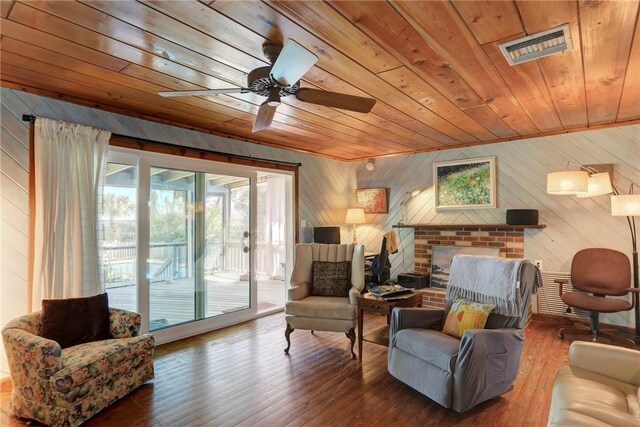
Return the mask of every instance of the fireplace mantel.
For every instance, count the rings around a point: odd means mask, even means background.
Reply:
[[[434,246],[440,245],[466,247],[477,247],[498,248],[501,257],[510,258],[524,258],[525,229],[544,229],[547,225],[473,224],[419,224],[402,224],[392,225],[398,229],[412,229],[414,237],[414,250],[415,272],[419,274],[430,275],[431,271],[431,264]],[[437,288],[422,289],[423,295],[423,307],[444,308],[446,290]]]
[[[399,224],[391,226],[394,228],[416,228],[436,230],[466,229],[464,231],[474,231],[485,230],[496,231],[498,230],[503,231],[509,229],[517,230],[532,229],[542,229],[546,228],[546,224],[530,225],[521,225],[499,224],[433,224],[425,223],[423,224]]]
[[[524,258],[525,229],[545,229],[545,225],[475,224],[400,224],[392,226],[399,229],[412,229],[414,237],[414,250],[415,272],[421,274],[430,275],[433,247],[439,245],[464,247],[495,248],[499,249],[499,256],[507,258]]]

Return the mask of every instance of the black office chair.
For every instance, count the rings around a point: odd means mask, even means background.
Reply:
[[[390,279],[390,274],[391,264],[389,260],[387,248],[387,238],[383,236],[380,253],[376,255],[370,256],[365,258],[365,282],[368,288],[369,287],[382,284]]]

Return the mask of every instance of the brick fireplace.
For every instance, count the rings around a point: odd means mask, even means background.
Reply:
[[[508,258],[524,258],[524,230],[528,228],[535,228],[540,229],[546,227],[542,225],[528,225],[484,224],[416,224],[412,225],[399,225],[395,228],[414,228],[414,247],[415,273],[430,275],[431,259],[434,246],[439,245],[469,247],[494,247],[499,249],[500,256]],[[446,289],[427,288],[423,290],[423,307],[444,308]]]

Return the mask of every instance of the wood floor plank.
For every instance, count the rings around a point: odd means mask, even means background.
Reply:
[[[486,425],[514,426],[545,425],[549,408],[553,379],[558,368],[566,363],[569,342],[557,340],[555,333],[560,324],[534,320],[525,332],[526,338],[518,376],[511,391],[462,415],[444,408],[392,377],[387,371],[387,348],[365,342],[362,366],[349,358],[347,338],[342,333],[293,331],[290,356],[284,354],[284,314],[276,314],[157,347],[155,355],[155,379],[98,414],[86,423],[87,427],[106,426],[303,426],[334,426],[445,425],[449,426]],[[10,392],[3,388],[0,392],[0,424],[9,427],[24,425],[9,414]],[[385,317],[367,313],[364,324],[365,334],[384,324]]]

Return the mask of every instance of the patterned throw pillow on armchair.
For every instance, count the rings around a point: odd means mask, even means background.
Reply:
[[[348,297],[351,286],[350,280],[350,261],[333,262],[313,261],[313,278],[311,295],[318,296]]]

